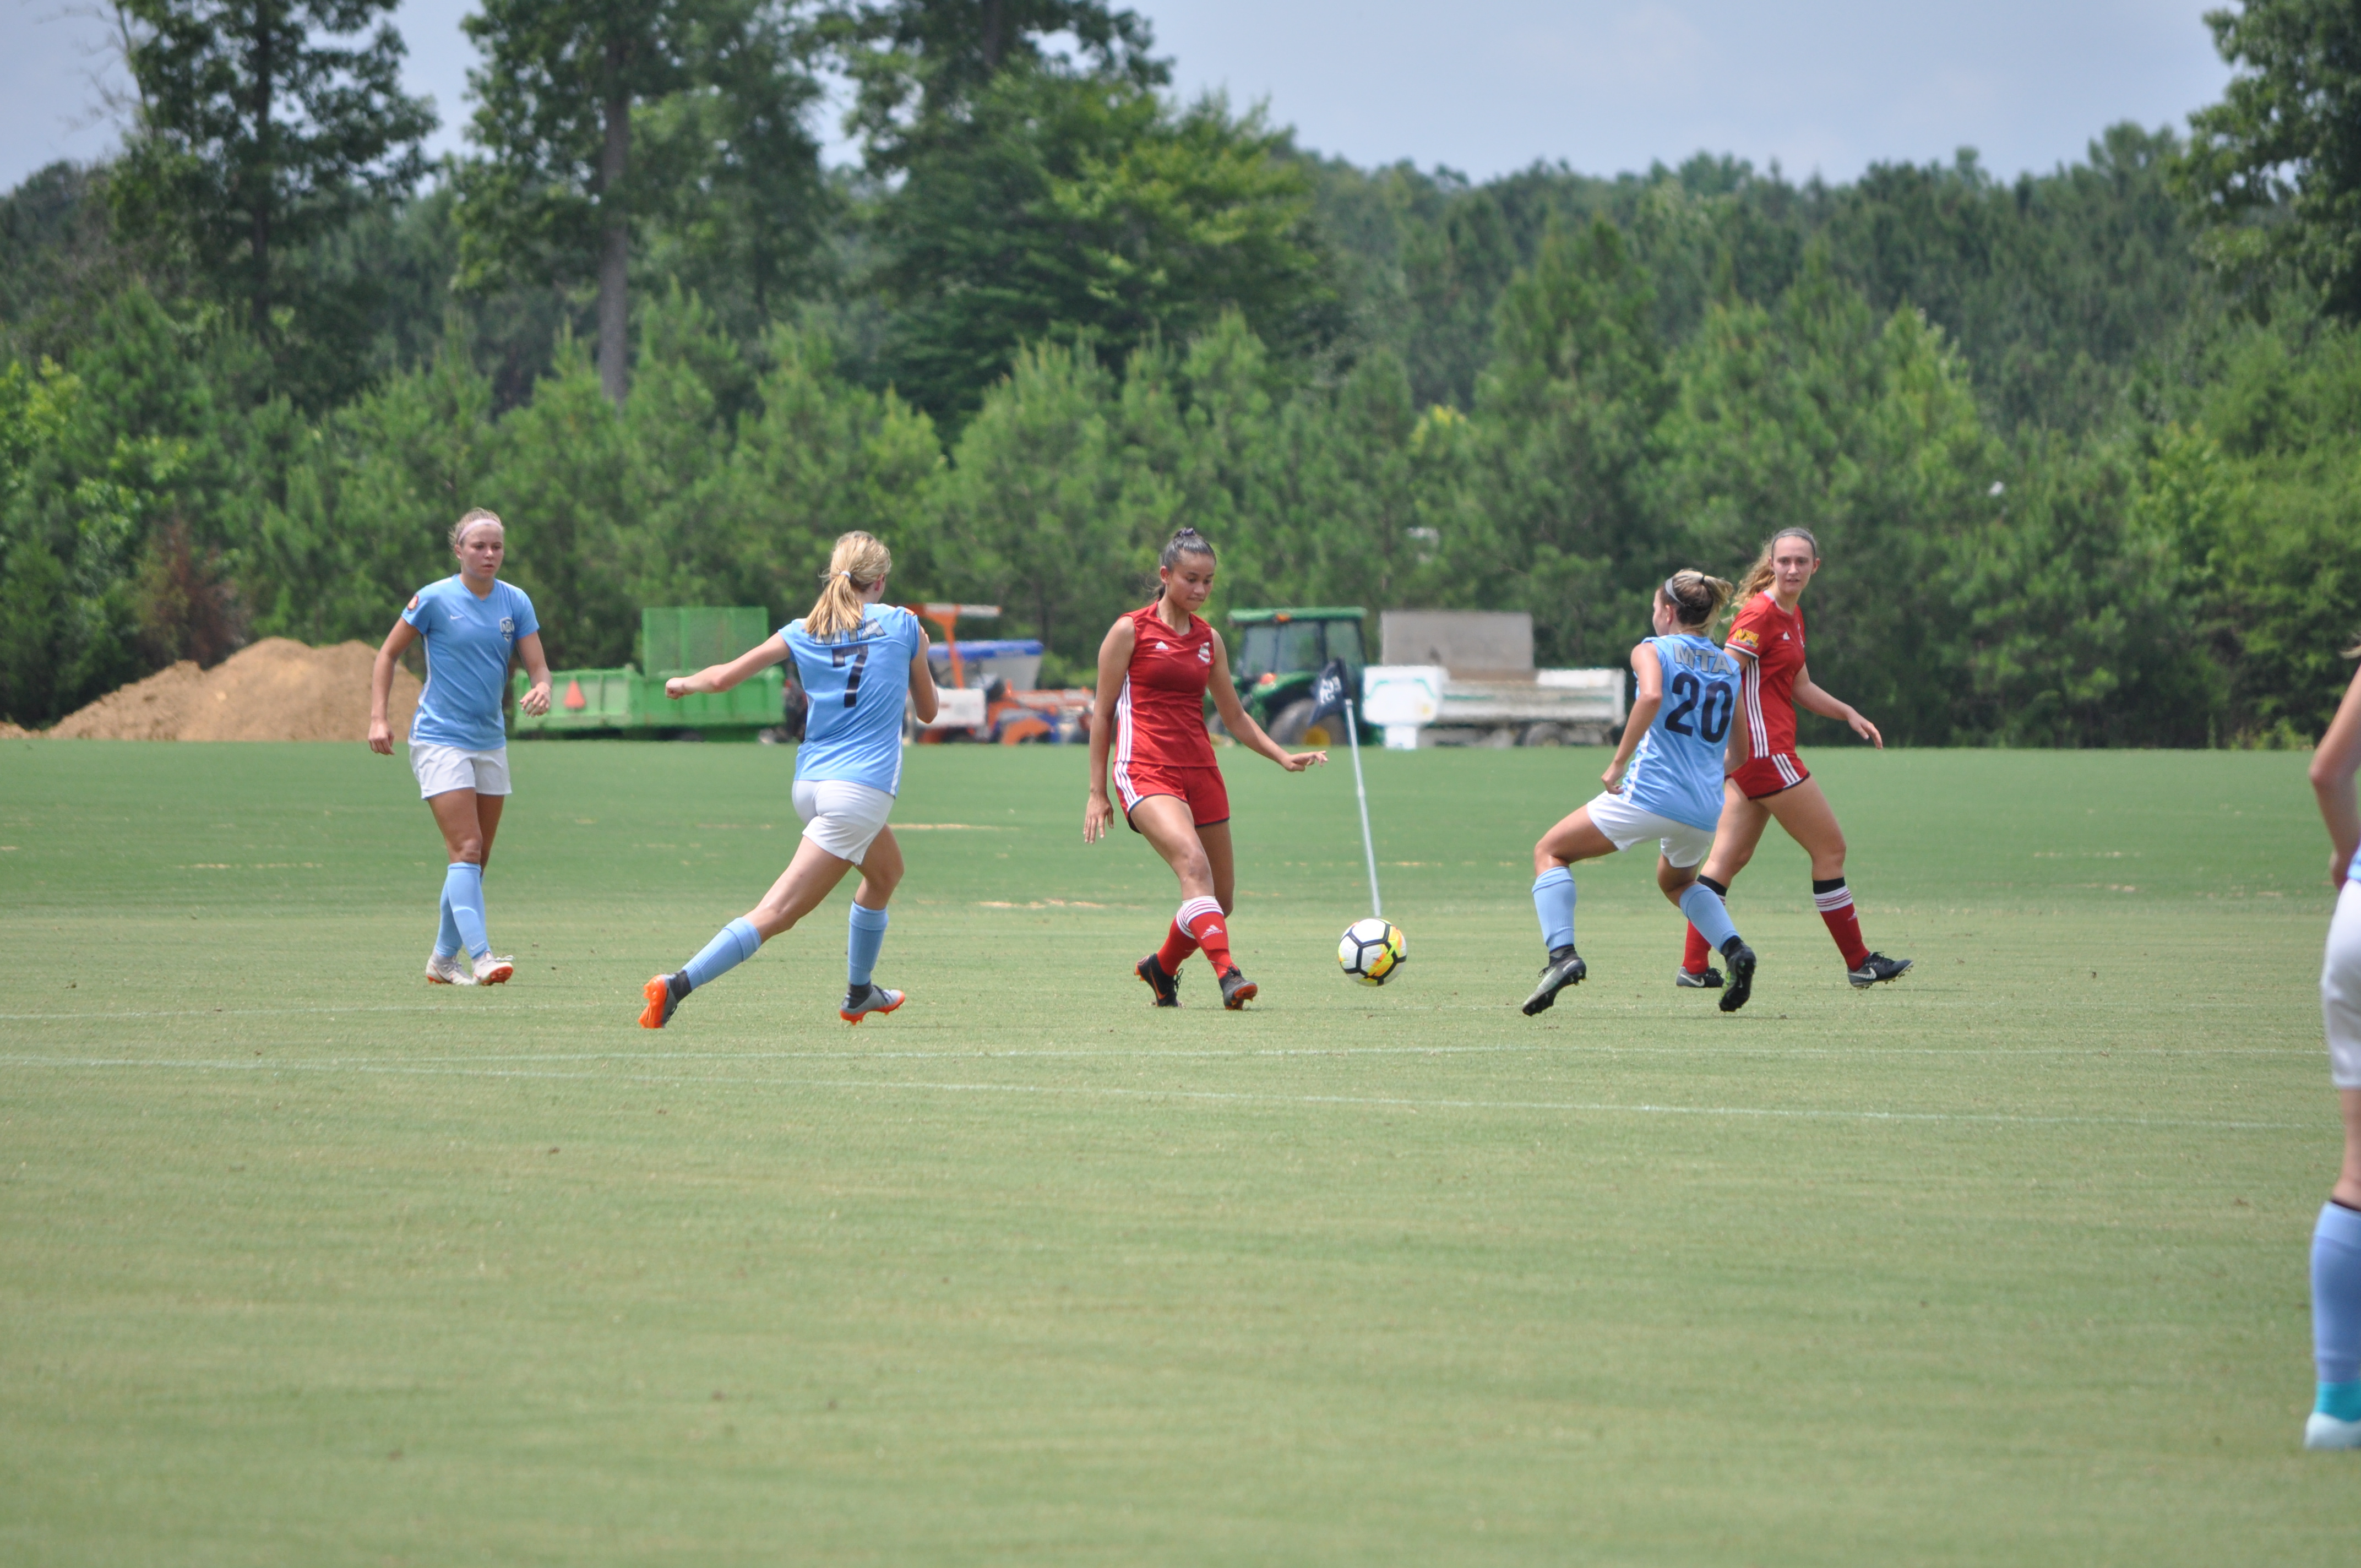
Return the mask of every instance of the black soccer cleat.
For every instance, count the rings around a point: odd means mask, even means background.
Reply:
[[[1874,984],[1891,981],[1911,968],[1914,960],[1909,959],[1894,959],[1872,951],[1861,965],[1848,971],[1849,983],[1855,989],[1865,989]]]
[[[1242,1010],[1246,1003],[1258,995],[1258,989],[1255,983],[1247,980],[1237,968],[1234,967],[1221,974],[1219,981],[1224,1008],[1230,1010]]]
[[[1757,966],[1757,958],[1753,950],[1733,937],[1725,955],[1730,965],[1730,985],[1719,1001],[1719,1008],[1725,1013],[1733,1013],[1743,1007],[1751,996],[1752,984]]]
[[[1161,1008],[1180,1006],[1177,990],[1177,978],[1164,971],[1159,954],[1151,953],[1139,961],[1134,970],[1141,981],[1149,986],[1154,994],[1153,1005]]]
[[[1675,970],[1675,984],[1677,988],[1718,990],[1722,988],[1725,982],[1724,976],[1719,970],[1709,967],[1701,971],[1693,973],[1684,967]]]
[[[674,1015],[679,1003],[689,992],[692,988],[687,976],[682,971],[654,976],[642,988],[645,1005],[638,1022],[644,1028],[658,1029],[666,1025]]]
[[[1587,965],[1572,945],[1552,950],[1538,985],[1522,1004],[1522,1012],[1529,1016],[1546,1011],[1553,1005],[1559,992],[1567,985],[1581,983],[1587,975]]]

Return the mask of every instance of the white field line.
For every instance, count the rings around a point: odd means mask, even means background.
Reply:
[[[412,1065],[429,1066],[506,1063],[855,1061],[1131,1060],[1228,1060],[1563,1054],[1586,1059],[1670,1056],[1691,1059],[1730,1058],[1847,1060],[1885,1058],[2096,1058],[2121,1055],[2126,1062],[2170,1058],[2316,1058],[2324,1054],[2322,1047],[2107,1047],[2047,1046],[1925,1047],[1865,1046],[1858,1047],[1730,1046],[1708,1042],[1655,1047],[1539,1042],[1483,1045],[1216,1048],[1004,1048],[479,1053],[408,1058]],[[0,1056],[0,1065],[42,1065],[51,1058]]]
[[[1582,1114],[1853,1121],[1869,1123],[2083,1126],[2227,1131],[2318,1131],[2310,1124],[2093,1116],[1732,1106],[1691,1106],[1641,1102],[1515,1101],[1277,1093],[1202,1090],[873,1080],[779,1079],[635,1073],[622,1074],[446,1066],[390,1066],[362,1062],[170,1061],[149,1058],[0,1058],[0,1065],[60,1069],[160,1069],[169,1071],[252,1073],[308,1072],[520,1080],[653,1082],[675,1086],[934,1093],[1021,1094],[1283,1105],[1318,1105],[1375,1109],[1534,1112]]]

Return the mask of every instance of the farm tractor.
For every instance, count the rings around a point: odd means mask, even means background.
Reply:
[[[1233,680],[1242,704],[1273,739],[1284,745],[1319,748],[1344,742],[1342,719],[1333,717],[1312,725],[1312,683],[1331,661],[1344,663],[1347,691],[1358,697],[1366,659],[1362,632],[1365,610],[1356,607],[1232,609],[1228,618],[1235,630]]]

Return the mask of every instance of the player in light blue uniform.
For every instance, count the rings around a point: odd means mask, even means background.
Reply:
[[[1522,1005],[1528,1016],[1550,1008],[1561,990],[1587,974],[1573,938],[1576,892],[1568,864],[1619,852],[1645,838],[1659,840],[1658,886],[1729,959],[1732,972],[1719,1006],[1733,1013],[1748,1001],[1757,959],[1730,922],[1719,888],[1697,875],[1721,812],[1728,743],[1739,694],[1739,672],[1728,656],[1703,634],[1731,592],[1731,584],[1688,569],[1669,577],[1653,598],[1653,636],[1632,649],[1637,695],[1616,755],[1602,778],[1608,790],[1555,825],[1535,844],[1532,896],[1549,955],[1539,984]]]
[[[512,976],[513,959],[491,953],[484,913],[483,875],[510,788],[502,700],[512,659],[523,661],[533,682],[520,704],[528,714],[546,713],[550,700],[550,674],[531,599],[521,589],[496,578],[504,555],[504,527],[496,514],[480,509],[468,511],[451,531],[450,543],[461,565],[458,574],[423,588],[410,600],[376,656],[368,740],[372,751],[391,755],[393,740],[387,711],[395,664],[414,641],[424,644],[428,676],[407,737],[413,773],[446,841],[447,864],[436,940],[424,972],[431,984],[500,984]]]
[[[2356,674],[2315,751],[2308,772],[2332,846],[2328,881],[2337,891],[2320,985],[2332,1082],[2338,1092],[2345,1135],[2341,1169],[2315,1221],[2311,1255],[2312,1306],[2317,1381],[2315,1407],[2307,1419],[2303,1440],[2306,1449],[2361,1451],[2361,809],[2356,809],[2355,777],[2361,769],[2361,674]]]
[[[795,927],[856,864],[862,874],[849,916],[847,993],[839,1014],[849,1024],[898,1008],[905,995],[873,983],[873,973],[888,923],[887,903],[905,869],[887,820],[899,784],[905,698],[922,722],[932,720],[938,708],[923,628],[909,610],[881,605],[892,557],[882,542],[857,531],[837,540],[824,587],[811,612],[735,661],[666,682],[669,697],[728,690],[761,670],[792,658],[808,706],[793,788],[794,805],[807,826],[796,855],[759,905],[726,927],[682,969],[652,978],[643,988],[642,1027],[663,1028],[686,995],[752,956],[765,941]]]

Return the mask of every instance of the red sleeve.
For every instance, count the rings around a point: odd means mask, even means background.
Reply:
[[[1760,657],[1765,617],[1762,595],[1757,595],[1740,611],[1726,640],[1725,648],[1729,653]]]

